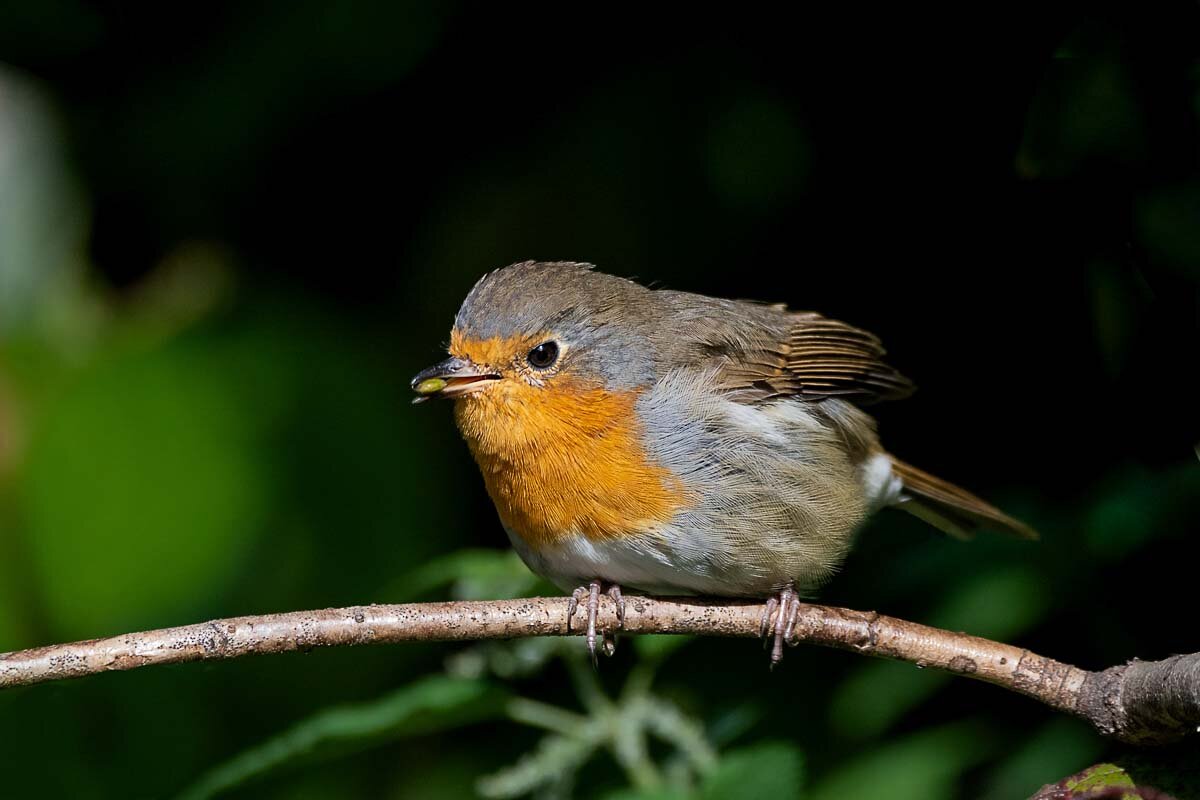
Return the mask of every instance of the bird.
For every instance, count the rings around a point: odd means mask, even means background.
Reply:
[[[986,527],[1031,540],[1036,532],[971,493],[895,458],[882,447],[868,405],[910,396],[915,385],[884,361],[885,351],[876,335],[815,312],[646,286],[578,262],[525,261],[487,272],[471,289],[454,318],[446,359],[414,376],[415,403],[436,397],[452,400],[454,416],[514,550],[531,570],[570,594],[568,620],[586,602],[588,649],[596,660],[598,600],[603,593],[616,603],[618,630],[624,621],[624,588],[649,594],[752,598],[765,602],[761,631],[774,667],[791,641],[802,597],[810,597],[838,571],[865,519],[887,506],[907,511],[957,539]],[[616,639],[604,631],[600,651],[611,654]]]

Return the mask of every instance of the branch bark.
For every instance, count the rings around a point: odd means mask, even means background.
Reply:
[[[530,598],[513,600],[380,605],[238,617],[192,625],[0,654],[0,689],[153,665],[310,650],[325,647],[417,641],[459,641],[578,634],[586,628],[586,613],[582,608],[568,621],[566,598]],[[1088,721],[1102,734],[1135,744],[1163,744],[1195,731],[1200,723],[1200,652],[1148,663],[1136,661],[1094,673],[1009,645],[868,612],[803,603],[795,629],[795,640],[943,670],[1001,686]],[[736,637],[759,636],[762,604],[630,596],[626,601],[625,634],[685,634]],[[598,626],[613,631],[617,622],[612,602],[603,598]]]

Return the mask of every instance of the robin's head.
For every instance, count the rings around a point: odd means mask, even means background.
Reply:
[[[631,281],[592,271],[591,265],[567,262],[525,262],[495,270],[478,281],[458,311],[451,335],[448,359],[419,373],[411,383],[420,400],[430,397],[485,399],[495,402],[538,402],[542,393],[558,391],[627,390],[646,384],[652,377],[654,362],[653,344],[643,335],[645,319],[650,318],[651,292]]]
[[[430,397],[454,398],[456,423],[480,466],[490,495],[506,525],[530,541],[549,542],[569,529],[600,537],[620,536],[642,522],[665,522],[683,502],[678,482],[647,457],[634,410],[642,388],[653,382],[658,354],[653,338],[660,316],[655,293],[632,282],[593,271],[587,264],[525,262],[497,270],[483,277],[470,292],[456,316],[446,360],[416,375],[412,384],[420,400]]]

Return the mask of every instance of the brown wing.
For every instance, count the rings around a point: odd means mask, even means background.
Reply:
[[[780,396],[795,396],[815,400],[837,397],[862,405],[907,397],[915,388],[910,381],[883,361],[885,351],[877,337],[868,332],[812,312],[798,312],[787,315],[791,324],[785,337],[776,345],[755,347],[730,355],[721,373],[722,383],[733,391],[747,395],[750,400],[762,400]]]

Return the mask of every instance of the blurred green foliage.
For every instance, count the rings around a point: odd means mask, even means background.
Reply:
[[[452,5],[219,4],[168,38],[161,10],[125,15],[81,3],[13,3],[1,10],[0,89],[0,651],[235,614],[376,602],[552,593],[512,555],[445,408],[408,406],[407,376],[436,358],[455,306],[480,271],[523,257],[572,257],[682,288],[818,307],[878,329],[924,391],[904,408],[879,410],[893,450],[977,490],[1042,530],[1043,542],[949,542],[901,515],[880,515],[822,599],[1005,640],[1093,669],[1198,647],[1174,610],[1191,608],[1200,492],[1194,388],[1200,205],[1200,58],[1151,22],[1094,16],[997,30],[995,42],[966,37],[961,55],[1011,61],[919,64],[905,36],[839,41],[824,24],[756,26],[741,45],[681,37],[674,28],[612,31],[596,20],[565,45]],[[1139,760],[1074,721],[982,684],[850,654],[798,649],[772,674],[756,645],[643,636],[591,671],[575,639],[371,648],[149,670],[0,693],[0,795],[73,797],[436,798],[459,796],[637,798],[1018,798],[1105,759],[1184,797],[1200,797],[1191,743]],[[1012,36],[1035,27],[1028,54],[1013,58]]]
[[[180,795],[180,800],[202,800],[219,795],[281,767],[294,767],[319,756],[342,755],[355,749],[368,747],[375,740],[424,735],[497,717],[502,707],[503,693],[479,681],[432,676],[414,682],[388,695],[357,707],[327,709],[209,771]]]
[[[243,566],[267,503],[267,475],[239,404],[236,376],[212,354],[173,344],[157,351],[98,364],[73,383],[71,392],[47,408],[29,452],[21,500],[30,561],[54,635],[80,639],[116,620],[137,627],[160,615],[176,616],[195,611],[195,587],[222,588],[213,575],[232,581]],[[144,533],[137,537],[127,535],[131,528]]]

